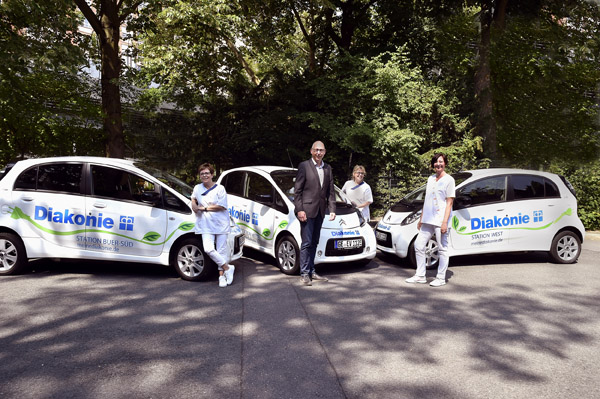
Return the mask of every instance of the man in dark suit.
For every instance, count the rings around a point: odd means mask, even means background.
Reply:
[[[336,211],[335,194],[332,171],[331,166],[322,162],[326,151],[324,144],[317,140],[311,147],[311,159],[301,162],[298,168],[294,189],[294,202],[296,215],[301,224],[300,272],[303,284],[312,285],[312,280],[320,280],[327,281],[327,279],[315,273],[314,266],[314,260],[320,236],[321,227],[326,213],[329,213],[329,220],[334,220]]]

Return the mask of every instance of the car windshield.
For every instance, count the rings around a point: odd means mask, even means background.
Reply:
[[[426,184],[413,191],[408,194],[400,200],[400,203],[407,205],[414,205],[423,204],[426,188]],[[457,173],[452,175],[455,181],[455,186],[457,186],[463,182],[467,179],[473,175],[470,173],[462,172],[464,173]]]
[[[296,178],[296,170],[286,170],[284,171],[275,171],[271,173],[271,177],[277,185],[290,201],[294,202],[294,186]],[[339,188],[335,187],[336,197],[336,202],[348,202],[343,197],[341,192]]]
[[[186,183],[181,180],[170,174],[153,167],[146,165],[142,163],[135,163],[135,166],[150,174],[151,175],[190,200],[193,188]]]

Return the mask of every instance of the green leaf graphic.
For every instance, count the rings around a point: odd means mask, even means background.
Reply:
[[[466,228],[467,227],[463,226],[457,231],[461,232],[465,230]]]
[[[453,216],[452,221],[452,225],[453,229],[457,230],[456,229],[458,228],[459,220],[457,217],[458,216]]]
[[[285,220],[281,222],[278,227],[282,229],[286,227],[288,225],[288,221]]]
[[[177,228],[184,231],[188,231],[194,228],[194,223],[188,222],[184,222]]]
[[[267,228],[263,230],[262,235],[265,237],[269,237],[271,233],[270,229],[267,229]]]
[[[159,233],[155,232],[150,232],[146,233],[142,240],[153,242],[159,239],[161,235]]]

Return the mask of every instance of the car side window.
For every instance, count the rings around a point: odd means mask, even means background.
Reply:
[[[222,185],[223,184],[227,193],[230,194],[242,197],[244,196],[244,177],[245,173],[240,171],[232,172],[227,174],[222,181]]]
[[[21,173],[16,180],[14,186],[15,190],[36,190],[37,174],[38,168],[34,167],[27,170]]]
[[[267,205],[271,205],[273,202],[273,187],[271,183],[264,177],[254,173],[248,173],[248,199]]]
[[[157,202],[160,198],[160,192],[154,183],[147,180],[142,177],[123,170],[96,165],[91,165],[92,183],[92,195],[119,200],[125,200],[148,203],[153,202]]]
[[[168,190],[164,188],[163,189],[165,204],[165,208],[169,210],[183,213],[188,214],[192,213],[190,206],[182,201]]]
[[[82,173],[83,165],[79,163],[70,163],[62,164],[51,164],[41,165],[36,168],[32,168],[22,173],[17,179],[15,183],[15,189],[20,190],[35,190],[53,192],[76,193],[78,194],[82,192],[81,188],[82,184]]]
[[[550,180],[546,178],[544,178],[545,186],[545,197],[550,197],[548,198],[555,197],[560,197],[560,192],[558,188],[555,183]]]
[[[544,178],[540,176],[528,175],[511,175],[511,180],[513,191],[513,198],[516,200],[539,198],[543,198],[545,190]]]
[[[462,187],[458,190],[457,197],[462,197],[463,206],[472,206],[504,201],[506,200],[506,176],[496,176],[479,180],[468,184]]]

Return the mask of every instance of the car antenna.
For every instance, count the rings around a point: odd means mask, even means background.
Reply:
[[[292,163],[291,157],[289,153],[289,149],[287,147],[286,149],[286,153],[287,151],[288,158],[290,162],[291,167],[294,168],[293,161]]]

